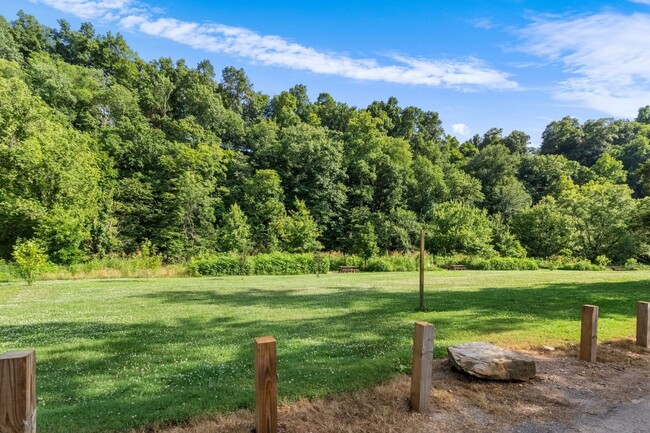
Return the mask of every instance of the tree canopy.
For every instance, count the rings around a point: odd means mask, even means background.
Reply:
[[[540,148],[532,148],[529,135],[515,129],[506,135],[498,126],[462,143],[445,132],[437,112],[401,106],[395,97],[354,108],[324,92],[313,101],[302,83],[273,96],[257,92],[244,70],[225,65],[220,75],[207,59],[192,67],[182,59],[161,58],[147,63],[132,51],[121,34],[98,34],[88,22],[75,31],[64,19],[55,30],[44,25],[21,11],[13,22],[0,18],[0,258],[11,259],[16,244],[34,240],[53,262],[69,264],[108,254],[134,253],[147,241],[168,261],[187,259],[198,254],[217,251],[245,254],[274,251],[313,252],[323,249],[358,253],[367,258],[379,251],[407,251],[415,248],[420,228],[427,227],[427,247],[437,253],[549,256],[568,253],[592,259],[602,255],[619,262],[633,257],[648,262],[648,197],[650,193],[650,106],[640,108],[636,120],[595,119],[582,121],[568,116],[547,125]]]

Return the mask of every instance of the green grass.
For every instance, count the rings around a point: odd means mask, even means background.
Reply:
[[[300,397],[311,397],[363,388],[409,370],[413,321],[426,320],[436,324],[436,356],[443,356],[447,345],[477,339],[508,345],[560,344],[579,340],[580,304],[591,303],[601,307],[599,335],[601,340],[633,337],[636,301],[650,299],[650,272],[582,272],[556,271],[504,272],[479,271],[427,273],[426,313],[417,312],[417,273],[359,274],[284,277],[264,276],[216,278],[37,282],[32,288],[19,283],[0,283],[0,351],[32,347],[37,348],[39,433],[124,431],[130,427],[182,420],[215,412],[253,406],[253,337],[273,334],[277,339],[280,400],[288,402]]]

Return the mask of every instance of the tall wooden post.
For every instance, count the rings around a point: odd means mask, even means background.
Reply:
[[[0,356],[0,432],[7,433],[36,433],[36,401],[35,374],[36,370],[34,349],[22,351],[8,352]]]
[[[425,248],[425,236],[424,229],[421,229],[420,236],[420,255],[419,278],[419,310],[422,311],[424,310],[424,282],[425,260],[424,254]]]
[[[256,413],[256,433],[277,433],[277,382],[276,359],[276,341],[272,336],[255,338],[254,350],[255,362]]]
[[[637,307],[637,315],[636,344],[642,347],[646,348],[650,348],[650,302],[638,302]]]
[[[582,308],[581,334],[580,353],[580,359],[589,362],[595,362],[597,355],[597,338],[598,316],[599,310],[597,306],[589,305],[583,305]]]
[[[422,413],[426,413],[429,409],[431,389],[433,358],[433,345],[435,329],[432,324],[425,322],[415,322],[413,341],[413,349],[410,402],[413,410]]]

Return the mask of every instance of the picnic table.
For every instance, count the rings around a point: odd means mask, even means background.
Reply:
[[[448,265],[448,270],[454,270],[458,271],[465,270],[467,269],[465,265],[458,264]]]
[[[359,272],[359,267],[355,266],[339,266],[339,273],[355,273]]]

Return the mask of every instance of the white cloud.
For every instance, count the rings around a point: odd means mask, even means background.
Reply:
[[[465,137],[470,136],[471,132],[470,128],[466,125],[462,123],[452,124],[452,130],[453,134]]]
[[[477,18],[469,21],[472,26],[476,28],[486,30],[490,30],[495,28],[498,26],[492,21],[494,20],[490,17],[485,17],[481,18]]]
[[[388,64],[381,64],[375,58],[356,58],[341,54],[308,47],[275,35],[262,35],[249,29],[218,24],[188,22],[166,17],[155,17],[153,9],[135,0],[33,0],[82,18],[115,19],[123,28],[174,41],[196,49],[239,57],[259,64],[308,71],[319,74],[335,75],[353,79],[459,89],[466,91],[484,88],[493,89],[515,89],[519,87],[507,73],[490,67],[475,58],[461,59],[433,59],[395,55],[386,57]]]
[[[649,5],[650,5],[650,0],[630,0],[631,2],[640,4]]]
[[[608,12],[591,15],[556,18],[549,18],[534,22],[522,30],[524,45],[520,47],[522,51],[559,63],[571,77],[558,83],[554,93],[558,99],[577,102],[583,105],[617,117],[634,117],[639,107],[650,104],[650,30],[650,15],[641,13],[626,15]]]
[[[102,18],[110,19],[115,17],[115,14],[124,14],[135,9],[135,0],[31,0],[35,2],[44,4],[64,12],[73,14],[83,19]]]

